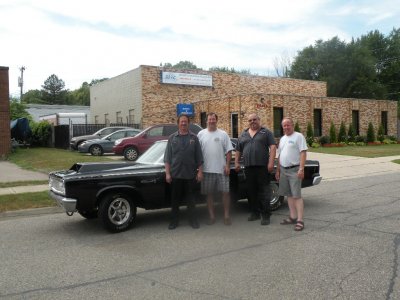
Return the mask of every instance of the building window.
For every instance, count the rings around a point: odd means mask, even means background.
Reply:
[[[207,113],[205,112],[201,112],[200,115],[200,123],[201,127],[206,128],[207,126]]]
[[[388,112],[386,111],[382,111],[381,114],[381,123],[383,127],[384,131],[384,135],[388,135]]]
[[[283,118],[283,108],[281,107],[274,107],[273,110],[273,123],[274,137],[279,137],[283,136],[283,129],[281,125]]]
[[[357,135],[361,134],[359,132],[359,111],[355,110],[353,110],[352,113],[352,124],[356,135]]]
[[[234,138],[238,138],[238,122],[239,118],[238,117],[238,113],[232,113],[231,116],[231,120],[232,136]]]
[[[99,117],[100,116],[96,115],[94,120],[95,122],[95,124],[99,124]]]
[[[119,111],[120,112],[116,112],[116,121],[118,124],[122,124],[123,122],[122,115],[121,117],[121,112]]]
[[[110,122],[109,117],[108,119],[108,114],[104,114],[104,122],[106,126],[109,126]]]
[[[129,112],[129,120],[128,120],[130,124],[134,124],[135,123],[134,120],[134,109],[130,109]]]
[[[315,137],[319,137],[322,136],[322,110],[320,109],[314,109],[314,135]]]

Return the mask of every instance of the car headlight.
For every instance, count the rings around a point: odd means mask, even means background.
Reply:
[[[49,186],[50,190],[58,194],[66,195],[65,194],[65,187],[64,180],[53,176],[50,176],[49,181]]]
[[[114,144],[115,146],[119,145],[122,141],[122,139],[117,139],[119,140],[116,140]]]

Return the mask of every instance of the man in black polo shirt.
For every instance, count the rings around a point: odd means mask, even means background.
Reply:
[[[179,206],[182,201],[186,201],[191,226],[196,229],[200,227],[195,214],[195,201],[193,193],[193,187],[197,179],[198,183],[202,180],[203,176],[202,170],[203,158],[201,147],[197,136],[189,131],[189,116],[182,114],[178,118],[178,131],[169,137],[164,157],[166,176],[166,182],[171,184],[171,220],[168,228],[172,230],[178,226],[179,222]]]
[[[240,168],[239,158],[243,155],[247,187],[247,193],[251,214],[247,221],[252,221],[260,219],[260,214],[262,218],[261,225],[266,225],[270,224],[270,218],[271,212],[270,203],[271,193],[269,185],[270,181],[270,173],[273,171],[276,152],[276,144],[272,132],[260,125],[260,119],[258,115],[254,113],[248,116],[249,128],[242,132],[238,140],[235,156],[235,168],[238,172]]]

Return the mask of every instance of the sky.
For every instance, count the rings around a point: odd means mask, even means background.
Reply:
[[[23,93],[35,89],[40,90],[45,80],[53,74],[65,82],[65,89],[76,90],[85,82],[89,83],[94,79],[109,78],[117,76],[143,65],[158,66],[165,63],[175,64],[186,60],[205,70],[215,66],[249,70],[259,75],[276,76],[275,62],[294,58],[297,52],[321,39],[325,41],[336,36],[347,42],[376,29],[387,37],[393,29],[400,27],[400,6],[398,1],[388,0],[301,0],[248,0],[244,1],[230,0],[211,0],[191,1],[171,0],[167,1],[155,0],[138,1],[126,0],[0,0],[0,66],[9,67],[10,95],[19,98],[18,78],[23,66]]]

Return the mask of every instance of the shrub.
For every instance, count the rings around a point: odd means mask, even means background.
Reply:
[[[369,121],[367,132],[367,142],[369,143],[373,143],[375,140],[375,131],[372,123],[370,122]]]
[[[348,141],[351,142],[355,142],[355,136],[356,136],[354,127],[352,123],[349,125],[348,132]]]
[[[319,143],[315,142],[314,141],[311,145],[312,148],[319,148],[321,145]]]
[[[355,142],[358,143],[366,143],[366,141],[367,141],[365,136],[364,136],[359,135],[355,136]]]
[[[50,139],[51,135],[51,125],[46,121],[42,121],[40,122],[34,122],[31,124],[32,128],[32,140],[31,144],[34,146],[48,146],[49,144]]]
[[[299,132],[301,132],[300,129],[298,122],[296,121],[294,128],[294,131]]]
[[[340,125],[340,127],[338,137],[338,142],[347,142],[346,128],[344,122],[342,121]]]
[[[356,145],[359,146],[365,146],[365,143],[363,142],[356,142]]]
[[[312,122],[308,122],[307,126],[306,137],[307,145],[310,146],[313,144],[314,140],[314,134],[313,129],[311,123]]]
[[[397,137],[392,135],[387,137],[389,140],[397,142]]]
[[[328,144],[330,143],[330,139],[329,136],[322,136],[319,138],[319,142],[321,145]]]
[[[335,123],[331,122],[330,131],[329,130],[330,143],[336,143],[337,141],[336,129],[334,124]]]
[[[357,144],[354,142],[348,142],[348,144],[346,145],[350,146],[354,146]]]
[[[382,124],[381,123],[378,129],[377,138],[378,142],[379,141],[382,143],[385,138],[384,133],[384,128]]]

